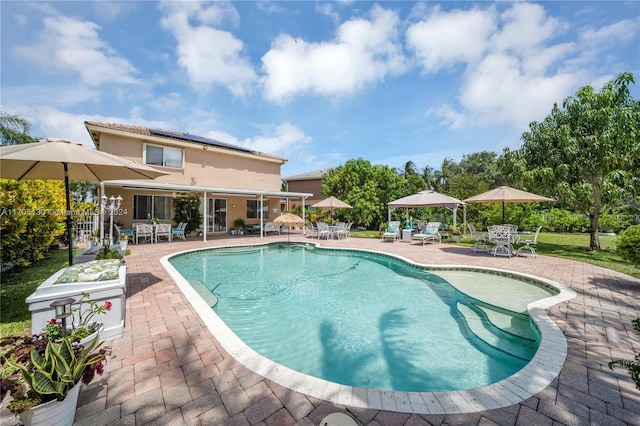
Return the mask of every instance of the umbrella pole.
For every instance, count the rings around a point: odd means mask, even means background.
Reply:
[[[73,254],[72,231],[71,206],[70,205],[69,182],[68,171],[68,163],[64,162],[63,164],[64,170],[64,174],[66,202],[66,207],[65,218],[68,242],[68,256],[69,266],[73,266]]]
[[[502,224],[505,224],[505,203],[503,200],[502,205]]]

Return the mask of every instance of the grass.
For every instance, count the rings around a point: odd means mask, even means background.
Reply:
[[[0,336],[29,334],[31,325],[31,315],[25,300],[28,296],[32,294],[38,286],[50,276],[62,268],[68,265],[68,250],[51,250],[50,256],[31,266],[17,271],[4,272],[0,276]]]
[[[615,243],[616,237],[610,236],[600,236],[601,251],[592,251],[588,249],[590,241],[590,236],[586,233],[548,233],[540,232],[536,252],[546,255],[565,258],[584,262],[611,269],[640,279],[640,267],[634,265],[630,262],[625,260],[615,253]],[[351,232],[351,236],[362,238],[380,238],[380,231],[360,231],[356,230]],[[473,242],[468,238],[463,240],[457,244],[472,246]]]
[[[49,257],[28,268],[17,271],[11,271],[0,275],[0,337],[30,333],[31,322],[28,307],[24,301],[41,283],[54,273],[67,265],[67,250],[56,250],[51,252]],[[540,233],[536,249],[541,254],[571,259],[608,268],[640,279],[640,268],[623,259],[615,253],[615,237],[607,236],[600,236],[601,251],[588,251],[589,241],[589,235],[576,233],[565,234],[551,233]],[[380,238],[380,231],[356,231],[351,232],[352,237],[365,238]],[[471,246],[473,242],[469,239],[463,240],[458,244]]]

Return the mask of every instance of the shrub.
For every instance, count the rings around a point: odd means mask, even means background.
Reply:
[[[634,225],[619,233],[616,242],[616,252],[625,259],[637,265],[640,265],[640,225]]]
[[[633,360],[615,360],[608,363],[608,367],[612,370],[615,365],[623,367],[627,369],[630,376],[634,382],[638,390],[640,390],[640,353],[638,353]],[[638,335],[640,335],[640,317],[631,322]]]

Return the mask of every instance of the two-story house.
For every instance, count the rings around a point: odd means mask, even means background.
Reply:
[[[323,177],[331,168],[324,169],[308,172],[283,178],[283,181],[285,185],[285,190],[288,191],[307,193],[311,194],[309,198],[305,200],[305,205],[309,206],[327,197],[322,197],[322,181]],[[282,208],[288,208],[294,205],[301,205],[301,198],[287,200],[288,205]]]
[[[235,219],[242,218],[248,225],[268,222],[280,215],[280,199],[295,199],[303,205],[311,193],[281,191],[281,166],[286,163],[286,159],[208,138],[181,132],[118,124],[90,122],[84,123],[97,149],[140,163],[152,166],[171,174],[152,180],[112,181],[104,182],[105,196],[122,196],[122,202],[116,219],[129,229],[134,223],[146,223],[149,217],[157,218],[162,222],[171,223],[173,216],[173,198],[185,194],[197,194],[201,200],[201,211],[203,218],[204,239],[208,234],[229,233]]]

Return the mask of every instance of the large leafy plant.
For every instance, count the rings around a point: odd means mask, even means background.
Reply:
[[[105,359],[106,350],[103,349],[96,351],[101,344],[97,336],[90,344],[85,347],[81,345],[73,344],[64,338],[61,342],[48,341],[44,353],[33,348],[30,353],[29,362],[21,362],[16,359],[7,358],[5,361],[8,366],[20,371],[23,379],[30,390],[20,398],[16,398],[9,406],[15,413],[25,409],[20,399],[38,400],[43,403],[53,400],[63,400],[69,391],[81,380],[85,383],[90,383],[95,373],[102,374],[102,369]]]

